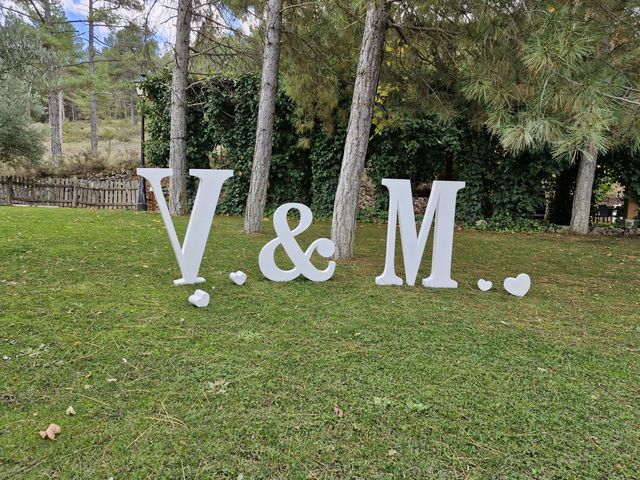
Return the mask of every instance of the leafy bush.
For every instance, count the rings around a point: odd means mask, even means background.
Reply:
[[[486,219],[492,228],[511,228],[522,220],[530,218],[544,203],[543,183],[550,181],[558,170],[558,161],[547,152],[533,152],[515,156],[507,153],[483,131],[474,129],[464,122],[442,124],[429,118],[409,121],[404,127],[386,130],[372,141],[373,152],[369,160],[371,172],[376,189],[375,208],[382,215],[386,213],[388,198],[385,189],[381,185],[381,178],[411,178],[414,187],[437,179],[465,181],[466,187],[459,192],[456,212],[458,221],[467,224],[474,224],[477,220]]]
[[[259,87],[256,78],[245,76],[235,80],[217,79],[193,84],[188,92],[187,131],[187,150],[188,168],[229,168],[234,170],[235,176],[227,182],[220,208],[222,212],[232,214],[243,214],[248,192],[254,148],[258,106]],[[277,98],[272,157],[267,202],[267,211],[272,211],[280,204],[290,201],[312,202],[310,195],[311,164],[299,144],[300,136],[296,130],[296,119],[292,101],[279,90]],[[151,100],[147,105],[150,138],[145,149],[150,165],[167,166],[169,155],[170,115],[169,83],[167,78],[157,78],[147,82],[146,86]]]
[[[446,172],[448,161],[451,165],[460,155],[461,148],[462,130],[457,124],[441,124],[431,119],[421,119],[408,121],[403,127],[386,129],[379,135],[373,138],[370,145],[369,172],[376,187],[375,208],[381,212],[386,212],[388,205],[388,197],[386,189],[381,184],[382,178],[410,178],[415,185],[425,182],[430,182],[434,179],[453,176],[453,172]]]
[[[0,164],[12,165],[31,164],[38,162],[42,157],[44,150],[41,133],[31,125],[26,114],[27,95],[20,82],[5,76],[0,78]]]
[[[407,119],[401,127],[387,128],[373,135],[368,148],[368,172],[375,186],[374,207],[358,213],[361,220],[368,221],[386,217],[388,193],[381,183],[382,178],[410,178],[415,187],[427,185],[434,179],[458,179],[466,182],[466,188],[460,191],[457,211],[458,221],[473,225],[478,219],[489,219],[491,226],[508,228],[531,216],[544,200],[542,184],[551,180],[558,169],[558,162],[544,151],[515,156],[506,154],[485,132],[471,128],[466,122],[441,123],[429,118]],[[236,174],[227,183],[220,206],[222,213],[243,214],[248,193],[253,155],[258,106],[259,86],[256,77],[244,76],[237,79],[212,79],[192,83],[188,93],[187,130],[187,156],[189,168],[232,168]],[[338,122],[335,135],[326,134],[317,124],[301,131],[293,102],[280,89],[277,98],[272,157],[266,211],[270,212],[284,202],[295,201],[310,205],[316,216],[327,217],[331,215],[339,175],[346,128]],[[167,166],[169,154],[170,112],[169,77],[160,77],[146,81],[146,87],[150,100],[147,104],[148,131],[150,136],[145,149],[150,165]],[[190,179],[192,194],[195,183]],[[423,196],[428,193],[413,190]]]
[[[629,194],[640,200],[640,152],[631,148],[620,148],[612,151],[601,159],[599,163],[606,175],[625,186]]]
[[[335,135],[325,135],[318,129],[312,132],[309,139],[309,149],[307,153],[311,164],[311,210],[318,216],[327,218],[332,215],[335,196],[337,188],[346,133],[346,129],[340,128]]]

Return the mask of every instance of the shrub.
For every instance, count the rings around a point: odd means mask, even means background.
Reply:
[[[374,134],[368,149],[368,171],[375,186],[374,207],[360,213],[360,218],[369,221],[386,217],[388,195],[381,183],[382,178],[410,178],[415,187],[428,184],[435,179],[458,179],[466,182],[466,188],[460,191],[457,211],[458,221],[471,225],[480,219],[491,219],[490,225],[508,227],[530,217],[544,200],[542,184],[551,180],[558,169],[558,163],[546,152],[534,152],[516,156],[509,155],[483,131],[475,130],[465,122],[440,123],[430,118],[406,119],[400,127],[388,128]],[[188,168],[229,168],[235,171],[234,177],[227,182],[220,205],[221,212],[242,215],[248,193],[253,156],[258,106],[259,84],[255,77],[244,76],[237,79],[211,79],[191,83],[188,93],[187,130],[187,150]],[[294,201],[308,204],[317,216],[327,217],[331,215],[339,175],[346,128],[338,122],[335,134],[329,135],[317,124],[301,131],[293,102],[280,90],[277,97],[272,159],[266,208],[267,214],[284,202]],[[150,165],[167,166],[169,154],[170,114],[169,77],[158,77],[147,81],[146,87],[150,100],[147,104],[148,131],[150,135],[145,149]],[[196,182],[189,180],[192,196]]]
[[[6,76],[0,78],[0,164],[15,166],[37,163],[41,158],[44,152],[42,134],[35,127],[31,125],[26,114],[27,95],[20,82]]]

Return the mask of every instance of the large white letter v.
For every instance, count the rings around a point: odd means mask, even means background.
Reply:
[[[233,170],[190,169],[189,174],[199,178],[200,180],[194,204],[182,247],[181,247],[165,200],[161,184],[162,179],[172,175],[173,171],[169,168],[138,168],[137,173],[149,181],[152,188],[182,274],[182,278],[174,281],[176,285],[191,284],[205,282],[204,278],[197,276],[204,252],[220,194],[222,186],[227,179],[233,176]]]

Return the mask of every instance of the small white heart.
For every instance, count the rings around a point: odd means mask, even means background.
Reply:
[[[241,271],[236,271],[238,272],[233,272],[229,274],[229,278],[236,284],[241,286],[242,285],[246,282],[247,277],[245,273]]]
[[[210,299],[210,295],[206,292],[202,290],[198,289],[192,295],[188,297],[188,301],[196,307],[200,308],[208,306]]]
[[[491,289],[493,285],[491,281],[488,281],[483,279],[479,279],[477,283],[478,288],[482,291],[485,292]]]
[[[503,285],[506,291],[511,294],[518,297],[524,297],[528,292],[531,285],[531,281],[530,276],[524,273],[520,273],[516,278],[510,277],[506,278]]]

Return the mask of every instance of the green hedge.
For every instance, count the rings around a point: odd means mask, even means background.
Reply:
[[[457,213],[459,222],[472,223],[484,218],[498,226],[509,226],[529,217],[543,203],[542,183],[553,184],[560,164],[545,151],[516,156],[506,154],[486,133],[472,128],[464,122],[443,124],[428,118],[407,120],[402,127],[386,129],[380,134],[373,136],[369,146],[367,170],[376,186],[373,213],[369,218],[386,218],[387,192],[381,184],[381,178],[410,178],[415,186],[437,179],[457,179],[466,181],[466,188],[460,192]],[[188,168],[229,168],[235,170],[235,176],[227,182],[220,208],[223,213],[239,215],[243,213],[248,192],[255,137],[260,83],[253,76],[244,76],[237,79],[215,79],[193,82],[188,92]],[[346,128],[339,125],[334,135],[327,135],[319,125],[301,132],[293,103],[280,89],[277,99],[272,162],[269,179],[267,214],[288,200],[309,204],[316,216],[327,217],[331,215],[340,168]],[[146,109],[149,138],[146,144],[146,154],[151,165],[166,166],[169,158],[170,102],[169,93],[170,79],[165,76],[147,80],[146,87],[149,98]],[[191,180],[190,185],[192,192],[195,185]],[[222,154],[215,146],[222,146]]]
[[[409,121],[404,128],[388,130],[372,141],[373,152],[370,158],[370,173],[376,186],[376,210],[383,212],[387,210],[387,198],[380,182],[382,178],[410,178],[415,186],[438,178],[466,181],[466,187],[459,193],[457,211],[458,222],[470,224],[482,219],[489,220],[495,227],[508,227],[532,216],[544,203],[543,183],[551,183],[558,169],[558,161],[547,152],[528,153],[516,156],[508,154],[484,132],[472,128],[465,123],[443,124],[430,119]]]
[[[251,77],[243,77],[236,80],[217,80],[195,83],[188,89],[187,136],[187,156],[189,168],[205,168],[209,167],[228,168],[235,170],[235,176],[227,182],[220,208],[223,213],[242,214],[248,192],[255,139],[259,91],[257,82]],[[280,91],[277,100],[272,163],[270,172],[267,209],[272,210],[280,204],[289,201],[309,201],[308,194],[309,188],[304,183],[310,176],[310,169],[301,148],[297,145],[299,137],[296,133],[292,102]],[[146,88],[149,98],[147,111],[150,139],[146,144],[146,154],[150,164],[158,166],[167,166],[169,156],[170,114],[169,79],[160,77],[147,81]],[[219,155],[216,149],[218,145],[223,147],[223,154]]]

